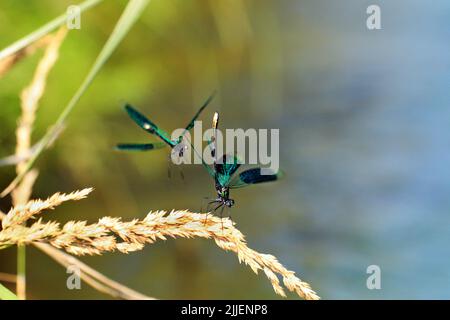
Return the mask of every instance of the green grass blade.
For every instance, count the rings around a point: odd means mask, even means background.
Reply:
[[[1,284],[0,285],[0,299],[3,300],[18,300],[18,298],[16,295]]]
[[[6,48],[0,51],[0,60],[8,56],[17,52],[26,47],[37,40],[51,32],[60,26],[66,23],[67,17],[67,13],[64,13],[33,32],[12,44]],[[80,13],[91,8],[96,5],[103,0],[87,0],[82,3],[78,5],[80,9]]]
[[[36,151],[26,163],[25,170],[13,180],[9,186],[0,194],[0,197],[3,197],[10,193],[17,185],[31,168],[36,160],[42,152],[48,145],[52,141],[55,131],[59,130],[63,125],[68,116],[82,96],[86,91],[94,79],[97,74],[118,45],[140,16],[143,11],[150,0],[130,0],[115,27],[84,80],[74,95],[63,110],[55,123],[39,142],[38,142]]]

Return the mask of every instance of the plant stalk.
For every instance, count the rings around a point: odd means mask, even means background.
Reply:
[[[16,288],[17,298],[21,300],[25,300],[26,298],[26,246],[24,245],[19,245],[17,248],[17,271]]]
[[[65,23],[66,23],[67,19],[67,13],[64,13],[28,35],[12,44],[6,48],[0,51],[0,60],[8,56],[17,52],[46,35]],[[82,3],[78,5],[80,9],[80,13],[98,4],[101,0],[87,0]]]

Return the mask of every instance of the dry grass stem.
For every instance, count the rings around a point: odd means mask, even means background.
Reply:
[[[43,211],[43,210],[52,209],[60,205],[64,202],[69,201],[75,201],[83,199],[94,189],[90,188],[87,188],[80,191],[76,191],[69,194],[65,194],[57,193],[45,200],[33,200],[23,205],[19,205],[11,209],[2,220],[2,226],[4,230],[12,226],[22,224],[31,218]]]
[[[235,252],[238,256],[239,261],[246,264],[256,273],[263,271],[271,283],[276,293],[285,297],[285,291],[280,282],[279,275],[285,287],[305,299],[320,299],[308,284],[296,277],[294,272],[287,269],[272,255],[258,253],[248,247],[242,233],[234,227],[234,223],[229,218],[223,219],[210,215],[206,221],[206,215],[187,211],[172,211],[168,213],[164,211],[150,212],[143,220],[135,220],[124,222],[119,218],[103,217],[95,224],[88,224],[84,221],[71,221],[60,227],[59,223],[37,221],[28,228],[17,224],[5,229],[0,232],[0,246],[28,244],[34,242],[46,242],[57,248],[61,248],[74,255],[97,255],[107,252],[118,251],[125,253],[141,250],[146,243],[152,243],[158,240],[165,240],[169,237],[179,237],[190,238],[197,237],[214,239],[217,245],[224,250]]]
[[[34,169],[30,170],[32,171],[27,172],[27,173],[24,178],[18,186],[12,193],[13,203],[15,206],[27,203],[31,196],[34,184],[38,176],[38,170]]]
[[[18,158],[26,158],[31,152],[31,135],[39,102],[45,90],[46,82],[48,75],[55,63],[59,54],[59,48],[67,32],[66,28],[62,28],[53,35],[45,37],[46,41],[46,50],[37,67],[30,85],[23,90],[21,96],[21,116],[18,122],[18,126],[16,132],[17,141],[15,155]],[[31,195],[33,185],[37,177],[37,171],[30,171],[12,193],[13,203],[15,206],[27,203]],[[21,174],[26,170],[24,161],[19,161],[16,166],[16,170],[17,174]]]
[[[17,279],[17,276],[14,274],[12,274],[0,272],[0,281],[5,282],[15,283]]]
[[[59,48],[67,32],[66,28],[62,28],[52,36],[46,45],[46,50],[37,67],[34,76],[30,85],[22,91],[21,98],[21,107],[22,111],[16,132],[17,140],[15,156],[19,158],[28,156],[31,150],[31,135],[35,119],[39,101],[45,91],[45,87],[48,74],[57,60],[59,52]],[[23,205],[28,202],[31,195],[33,186],[38,174],[35,169],[26,173],[23,180],[12,191],[13,206],[18,206]],[[18,247],[18,253],[16,291],[19,299],[25,299],[26,295],[26,266],[25,259],[26,253],[24,247]],[[16,163],[16,171],[18,175],[24,174],[28,168],[24,161]],[[6,224],[14,220],[10,215],[5,218]]]
[[[90,267],[76,258],[58,249],[57,249],[46,243],[35,242],[34,245],[39,249],[55,260],[57,262],[66,268],[70,266],[76,266],[81,272],[81,279],[90,286],[99,291],[119,299],[136,300],[154,300],[155,298],[144,295],[121,284],[107,277],[101,273]]]
[[[0,79],[15,65],[19,62],[24,58],[31,55],[39,49],[39,48],[46,47],[53,37],[51,35],[47,35],[37,41],[22,49],[12,55],[6,57],[0,60]]]
[[[55,35],[51,36],[51,39],[46,48],[44,55],[40,61],[35,72],[33,79],[30,85],[22,91],[21,98],[22,105],[21,103],[22,112],[16,133],[17,139],[16,152],[16,156],[26,155],[28,153],[31,146],[31,134],[39,101],[44,93],[48,74],[54,65],[59,55],[59,48],[67,32],[66,28],[61,28]],[[17,169],[18,173],[23,172],[23,163],[20,163]]]

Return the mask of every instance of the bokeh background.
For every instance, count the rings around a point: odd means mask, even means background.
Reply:
[[[65,205],[46,217],[64,222],[73,219],[93,221],[103,216],[142,217],[150,210],[173,208],[199,210],[202,197],[214,194],[213,183],[201,166],[184,167],[185,181],[167,177],[167,150],[141,154],[117,153],[112,148],[116,142],[150,141],[148,136],[130,121],[122,109],[123,101],[133,103],[168,131],[183,126],[213,89],[219,93],[201,118],[209,123],[213,110],[221,110],[223,128],[280,128],[281,166],[287,174],[281,182],[236,190],[233,217],[253,248],[273,254],[312,285],[324,299],[387,299],[450,298],[450,8],[450,1],[400,0],[396,1],[332,0],[297,1],[235,0],[153,0],[143,15],[113,55],[69,118],[66,130],[51,150],[47,150],[36,164],[40,174],[33,197],[45,197],[57,191],[68,192],[91,185],[96,191],[86,200]],[[166,299],[277,298],[267,280],[253,274],[249,268],[239,265],[236,256],[218,249],[212,241],[180,239],[157,243],[131,255],[113,254],[81,259],[106,275],[148,295]],[[72,30],[63,44],[59,61],[51,72],[34,131],[35,141],[45,133],[81,82],[112,29],[127,1],[107,1],[83,14],[81,30]],[[5,47],[66,10],[72,1],[50,0],[0,0],[0,48]],[[28,297],[36,299],[109,298],[84,285],[80,291],[66,289],[66,271],[42,253],[31,247],[28,252]],[[0,158],[14,153],[16,121],[20,113],[19,93],[29,83],[42,51],[16,65],[0,82]],[[366,28],[366,8],[373,3],[381,6],[382,30],[371,31]],[[382,290],[368,290],[366,268],[374,263],[382,268]],[[15,272],[15,249],[0,250],[0,272]],[[13,167],[1,167],[1,189],[15,176]],[[1,199],[0,209],[8,211],[10,199]]]

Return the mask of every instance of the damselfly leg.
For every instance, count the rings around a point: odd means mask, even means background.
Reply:
[[[168,168],[167,166],[168,179],[171,179],[173,170],[173,167],[176,166],[178,171],[179,171],[180,177],[183,182],[185,181],[185,176],[183,171],[182,170],[181,166],[173,163],[171,156],[169,154],[168,161]]]
[[[211,211],[214,212],[224,204],[216,199],[207,203],[209,204],[207,205],[205,217],[204,224],[206,224],[208,215]],[[212,207],[217,203],[218,205],[213,208]]]
[[[222,232],[223,234],[223,213],[225,206],[222,202],[220,206],[221,207],[220,216],[221,220],[221,224]]]

